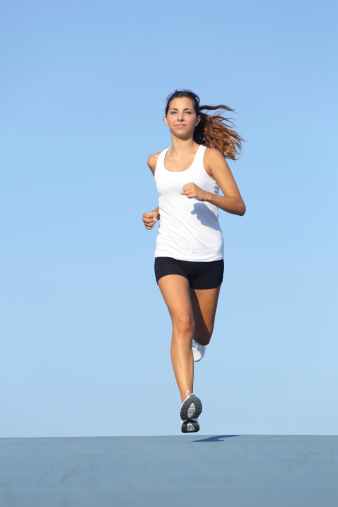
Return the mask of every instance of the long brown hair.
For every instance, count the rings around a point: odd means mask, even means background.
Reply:
[[[165,113],[167,115],[171,101],[176,98],[185,97],[190,98],[193,102],[195,112],[201,119],[197,127],[195,128],[193,137],[195,142],[220,151],[225,158],[230,158],[235,160],[242,148],[241,142],[245,140],[233,129],[234,125],[231,119],[223,117],[220,113],[223,110],[234,112],[233,109],[225,105],[210,106],[206,105],[200,106],[200,99],[196,94],[189,90],[175,90],[175,92],[169,95],[167,99],[167,103]],[[205,113],[201,110],[218,111],[219,114],[210,115]]]

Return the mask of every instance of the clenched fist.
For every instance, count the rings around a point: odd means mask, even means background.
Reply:
[[[143,213],[143,216],[142,221],[143,221],[146,228],[146,229],[151,230],[154,226],[157,221],[160,217],[159,212],[158,214],[158,209],[155,210],[151,212],[147,212]]]
[[[194,198],[198,200],[202,201],[206,200],[207,194],[207,192],[203,190],[194,183],[192,182],[193,183],[188,183],[183,186],[183,190],[180,195],[186,195],[189,199]]]

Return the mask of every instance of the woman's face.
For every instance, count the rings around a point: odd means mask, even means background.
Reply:
[[[167,115],[164,118],[167,125],[175,136],[182,138],[188,138],[192,136],[195,128],[200,121],[200,117],[196,115],[193,102],[190,98],[186,97],[180,97],[178,98],[174,98],[170,103]]]

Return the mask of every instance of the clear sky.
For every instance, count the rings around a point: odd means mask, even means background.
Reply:
[[[170,146],[170,135],[163,121],[165,97],[175,89],[190,88],[208,105],[224,103],[235,109],[236,128],[246,141],[239,161],[229,163],[248,209],[245,217],[219,213],[225,240],[225,275],[212,342],[195,371],[195,390],[205,406],[200,420],[202,434],[336,434],[338,417],[337,394],[337,166],[335,150],[337,131],[337,3],[332,1],[255,1],[115,2],[106,0],[12,1],[1,5],[0,52],[1,265],[0,324],[1,437],[120,435],[163,435],[180,433],[180,400],[170,362],[170,319],[154,278],[153,265],[156,231],[146,231],[141,221],[142,213],[157,207],[156,185],[146,164],[147,156]]]

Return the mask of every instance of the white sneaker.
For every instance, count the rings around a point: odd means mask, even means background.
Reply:
[[[203,357],[205,353],[206,346],[201,345],[193,339],[192,338],[191,345],[194,361],[196,362],[200,361]]]

